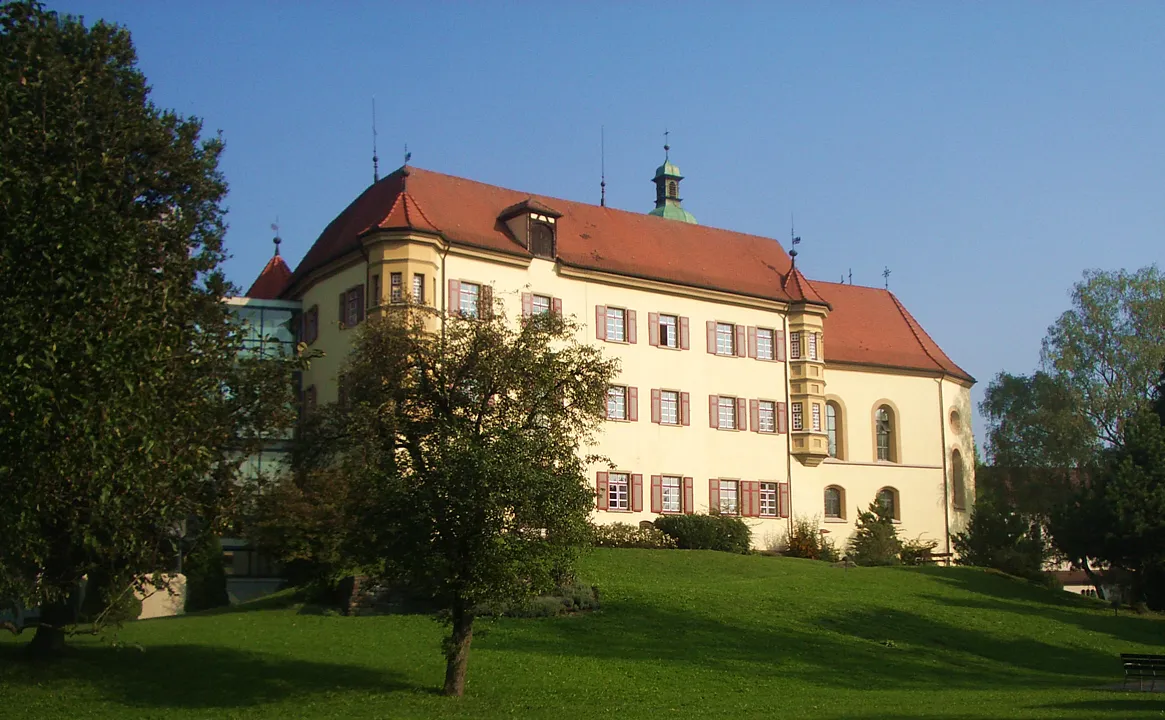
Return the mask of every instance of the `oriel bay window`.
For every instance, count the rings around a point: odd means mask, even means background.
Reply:
[[[689,393],[672,390],[653,389],[651,397],[652,406],[651,411],[653,423],[668,425],[686,426],[690,424],[690,413],[689,408],[690,404]]]
[[[683,513],[690,514],[694,512],[693,491],[693,478],[675,475],[652,475],[651,480],[651,512],[662,514],[678,514]]]
[[[596,477],[596,501],[597,509],[602,510],[629,512],[642,512],[642,475],[638,474],[622,472],[597,472]]]
[[[689,318],[681,316],[651,312],[648,316],[649,330],[649,343],[653,346],[664,348],[688,350],[690,346]]]

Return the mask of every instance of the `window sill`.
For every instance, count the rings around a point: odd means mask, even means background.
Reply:
[[[844,518],[826,517],[823,522],[833,524],[848,524],[848,520]]]
[[[604,420],[611,422],[623,423],[627,423],[634,422],[626,418],[612,418],[608,417]]]

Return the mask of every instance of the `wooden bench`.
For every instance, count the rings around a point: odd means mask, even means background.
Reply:
[[[1138,690],[1144,690],[1143,682],[1146,678],[1150,679],[1150,692],[1154,689],[1155,683],[1158,677],[1165,679],[1165,655],[1143,654],[1132,654],[1122,653],[1121,658],[1125,676],[1124,684],[1126,687],[1132,678],[1136,678],[1138,682]]]
[[[926,560],[927,563],[931,563],[936,565],[941,564],[945,564],[946,566],[950,566],[953,558],[953,553],[934,553],[932,552]]]

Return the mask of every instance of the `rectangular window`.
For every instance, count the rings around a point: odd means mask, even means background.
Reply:
[[[818,352],[817,333],[808,333],[808,354],[810,360],[818,360]]]
[[[817,403],[812,403],[812,432],[821,432],[822,423],[821,412],[821,406]]]
[[[804,429],[803,424],[803,403],[799,402],[794,402],[791,404],[792,430],[796,431],[800,431]]]
[[[371,293],[369,305],[374,307],[381,305],[381,276],[378,274],[373,274],[371,278]]]
[[[666,424],[678,425],[680,421],[679,404],[679,392],[664,390],[660,392],[660,423]]]
[[[610,473],[608,480],[608,509],[613,510],[630,511],[629,473]]]
[[[479,317],[480,285],[461,281],[460,286],[459,309],[462,317],[475,318]]]
[[[627,392],[627,388],[623,386],[611,386],[608,391],[607,400],[607,418],[615,420],[623,420],[627,419],[626,408]]]
[[[537,315],[548,314],[551,312],[552,302],[552,298],[548,296],[544,296],[536,294],[532,296],[532,306],[531,315]]]
[[[738,482],[730,480],[719,480],[719,512],[723,515],[739,515],[739,505]]]
[[[626,340],[626,313],[625,309],[608,307],[606,310],[606,339],[610,341],[622,342]]]
[[[721,355],[736,355],[735,340],[735,329],[734,325],[725,323],[716,323],[716,354]]]
[[[737,424],[736,412],[737,404],[736,398],[732,397],[718,396],[718,414],[719,420],[718,427],[721,429],[737,429]]]
[[[794,332],[789,335],[790,343],[790,350],[789,354],[791,359],[797,360],[801,359],[801,332]]]
[[[760,400],[758,408],[758,425],[759,432],[764,432],[771,433],[776,432],[776,410],[774,401],[770,401]]]
[[[424,291],[425,281],[425,274],[417,273],[413,275],[412,290],[412,301],[419,304],[424,304],[425,295]]]
[[[303,327],[303,342],[310,344],[315,342],[318,337],[319,319],[319,310],[318,305],[314,305],[304,314]]]
[[[777,483],[760,482],[760,504],[759,513],[761,516],[776,517],[778,513],[777,487]]]
[[[393,272],[390,276],[390,303],[400,303],[403,299],[403,274],[399,272]]]
[[[774,331],[770,329],[758,328],[756,332],[757,344],[757,359],[764,360],[774,360]]]
[[[678,347],[678,320],[677,316],[660,314],[659,317],[659,342],[660,346],[672,348]]]
[[[364,300],[362,287],[357,287],[347,291],[345,311],[345,325],[348,327],[353,327],[357,325],[361,318],[361,304]]]
[[[679,513],[683,511],[682,504],[682,478],[678,476],[663,476],[661,482],[662,508],[662,512],[667,513]]]

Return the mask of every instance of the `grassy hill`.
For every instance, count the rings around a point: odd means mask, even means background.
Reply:
[[[73,655],[58,666],[40,667],[14,663],[17,641],[0,639],[0,717],[164,717],[169,718],[608,717],[954,718],[1165,718],[1165,694],[1120,693],[1097,688],[1121,681],[1119,652],[1165,652],[1165,619],[1114,614],[1104,604],[971,568],[837,568],[811,561],[702,552],[606,550],[587,556],[581,574],[602,589],[603,610],[570,618],[481,622],[471,652],[467,697],[455,701],[435,695],[443,679],[439,626],[424,616],[357,618],[303,614],[293,607],[242,610],[132,623],[112,639],[77,639]]]

